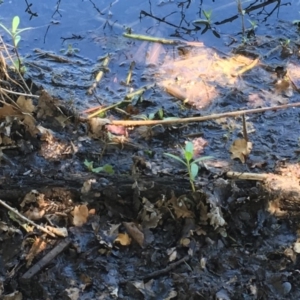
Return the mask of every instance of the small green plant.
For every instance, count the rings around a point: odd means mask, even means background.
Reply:
[[[258,26],[256,21],[254,20],[252,20],[248,19],[249,23],[250,21],[251,26],[251,30],[255,31],[255,30]]]
[[[101,172],[105,172],[111,175],[114,174],[114,171],[112,166],[108,164],[103,165],[105,166],[94,168],[93,166],[94,162],[93,161],[89,161],[86,159],[85,158],[84,164],[90,172],[97,173]]]
[[[14,49],[17,56],[17,60],[12,63],[14,63],[14,67],[20,72],[24,74],[25,70],[24,66],[22,66],[22,61],[18,51],[18,45],[21,39],[20,33],[33,28],[27,28],[19,29],[20,20],[19,16],[15,16],[12,20],[12,25],[11,29],[8,29],[7,27],[0,23],[0,27],[2,28],[8,33],[12,40]]]
[[[205,26],[201,33],[202,34],[204,34],[206,31],[211,30],[214,35],[218,38],[220,38],[220,34],[218,32],[214,26],[213,28],[212,15],[212,10],[206,10],[208,11],[202,10],[203,14],[205,18],[204,19],[200,19],[193,21],[193,23],[196,27],[200,28],[199,26],[203,25]]]
[[[191,186],[193,192],[195,192],[195,188],[194,183],[195,179],[198,174],[199,168],[197,164],[198,162],[212,158],[211,156],[205,156],[195,159],[193,159],[194,153],[194,146],[192,142],[187,142],[184,149],[182,147],[183,157],[184,155],[184,160],[178,156],[168,153],[164,153],[164,155],[169,157],[180,162],[182,164],[186,166],[188,173]]]

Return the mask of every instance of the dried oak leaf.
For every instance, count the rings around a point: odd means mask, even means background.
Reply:
[[[234,141],[230,148],[230,149],[231,154],[232,152],[231,159],[235,159],[236,158],[240,159],[242,163],[245,163],[245,160],[247,156],[251,153],[252,147],[252,143],[244,139],[238,139]]]
[[[88,209],[86,205],[80,205],[75,207],[72,213],[73,215],[73,223],[74,225],[79,227],[83,225],[87,222],[87,220],[89,213]]]
[[[117,237],[114,242],[114,243],[118,242],[119,243],[123,246],[127,246],[131,244],[131,239],[127,233],[119,233]]]

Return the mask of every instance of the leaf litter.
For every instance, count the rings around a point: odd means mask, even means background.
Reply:
[[[14,146],[8,150],[4,148],[2,179],[6,184],[0,196],[11,209],[8,214],[4,205],[1,211],[3,218],[0,237],[6,244],[1,249],[1,257],[4,262],[1,271],[2,296],[18,299],[21,290],[24,299],[34,299],[59,297],[69,299],[222,299],[276,299],[277,295],[297,298],[300,293],[298,288],[297,255],[299,251],[299,234],[297,230],[299,169],[297,163],[290,165],[278,155],[283,150],[274,148],[272,130],[265,136],[255,118],[262,118],[266,123],[277,118],[282,121],[295,115],[285,116],[273,111],[246,121],[254,127],[251,146],[238,118],[224,129],[220,123],[208,121],[199,129],[195,123],[185,126],[166,126],[161,136],[149,135],[141,140],[132,127],[118,131],[113,127],[105,127],[108,121],[85,122],[64,104],[43,91],[37,100],[19,96],[15,106],[5,104],[0,110],[2,144]],[[187,57],[172,59],[167,56],[157,75],[161,88],[194,108],[218,109],[214,103],[214,98],[221,95],[224,105],[233,106],[232,101],[239,101],[240,92],[235,89],[245,66],[253,64],[257,60],[239,55],[225,59],[213,51],[201,47],[196,54],[193,50]],[[194,176],[197,189],[192,193],[186,171],[178,168],[162,158],[166,148],[173,150],[174,144],[185,146],[185,133],[202,135],[192,141],[195,158],[210,152],[219,163],[214,169],[209,163],[197,163],[199,176]],[[247,164],[252,155],[269,163],[280,162],[276,167],[276,174],[255,177],[252,173],[246,180]],[[292,95],[273,85],[279,102]],[[229,159],[232,154],[229,166],[235,173],[230,175],[221,162]],[[158,59],[161,46],[153,51],[151,63]],[[258,100],[253,95],[254,89],[249,87],[247,94],[252,101]],[[116,174],[105,172],[104,165],[110,165]],[[112,140],[111,131],[125,138]],[[257,164],[256,172],[260,173],[265,164]],[[170,79],[165,78],[172,69],[177,70]],[[184,116],[187,112],[176,109],[177,115]],[[289,74],[296,85],[296,73]],[[228,86],[231,90],[226,94],[220,92]],[[268,74],[263,80],[271,86]],[[259,102],[268,94],[263,92]],[[284,144],[277,135],[276,142]],[[140,110],[144,106],[137,101]]]

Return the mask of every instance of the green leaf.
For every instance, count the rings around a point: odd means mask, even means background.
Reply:
[[[188,160],[188,162],[192,160],[193,156],[193,153],[188,151],[184,151],[184,155],[187,162]]]
[[[85,158],[84,164],[90,172],[91,171],[93,170],[93,161],[89,161],[86,159]]]
[[[198,174],[199,168],[197,164],[193,162],[190,166],[191,170],[190,169],[191,173],[191,180],[192,178],[193,182]]]
[[[109,164],[107,164],[103,166],[103,171],[105,171],[107,173],[112,175],[113,173],[114,175],[114,170],[112,166]]]
[[[187,142],[185,146],[185,151],[188,152],[193,153],[194,151],[194,146],[192,142]]]
[[[11,32],[13,35],[16,34],[20,21],[20,20],[19,16],[15,16],[12,21],[12,28]]]
[[[193,163],[195,163],[205,160],[211,159],[214,157],[210,156],[203,156],[199,158],[198,158],[193,161]]]
[[[163,119],[164,113],[163,109],[161,107],[158,111],[158,113],[159,119]]]
[[[114,172],[113,167],[111,165],[107,164],[106,165],[95,168],[92,169],[93,174],[94,173],[105,172],[109,174],[113,174]]]
[[[21,36],[20,35],[16,35],[14,38],[14,46],[17,47],[19,42],[20,42],[21,38]]]
[[[179,157],[175,155],[168,153],[164,153],[164,155],[169,157],[173,159],[178,161],[183,164],[186,165],[186,163]]]
[[[208,20],[204,19],[199,19],[192,22],[195,26],[199,25],[197,26],[202,25],[209,25],[210,23]]]
[[[26,28],[25,28],[17,30],[15,34],[19,34],[25,31],[31,30],[35,28],[33,27],[28,27]]]
[[[4,29],[11,37],[12,35],[12,34],[9,29],[4,26],[3,24],[0,24],[0,27]]]
[[[93,168],[90,170],[94,173],[98,173],[102,171],[103,171],[103,167],[96,167],[98,168]]]
[[[207,11],[203,10],[203,13],[205,17],[209,22],[210,19],[212,14],[212,10]]]

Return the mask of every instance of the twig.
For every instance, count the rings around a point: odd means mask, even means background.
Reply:
[[[48,52],[44,51],[40,49],[34,49],[34,53],[35,52],[41,55],[42,56],[50,58],[56,61],[56,62],[63,63],[73,63],[73,61],[58,55]]]
[[[184,262],[186,262],[190,259],[190,255],[186,255],[186,256],[179,260],[169,265],[165,268],[157,271],[155,271],[142,277],[142,280],[145,280],[154,278],[159,276],[164,275],[168,273],[176,267]]]
[[[185,42],[178,40],[173,40],[161,38],[149,36],[143,35],[134,34],[124,33],[123,36],[129,38],[140,40],[144,41],[162,43],[160,44],[176,45],[185,44]]]
[[[124,102],[124,100],[120,101],[116,103],[109,106],[103,108],[97,109],[98,110],[94,112],[87,117],[90,118],[91,118],[96,116],[102,113],[118,106]]]
[[[6,92],[7,93],[17,95],[28,97],[34,98],[38,99],[39,97],[39,96],[31,94],[22,93],[9,90],[5,89],[6,88],[1,88],[1,90]]]
[[[130,103],[132,98],[138,95],[140,95],[144,93],[147,89],[149,89],[155,85],[149,85],[139,89],[136,91],[126,95],[124,100],[122,100],[116,103],[106,107],[102,108],[99,109],[88,116],[88,119],[92,118],[100,114],[113,108],[115,108],[124,103],[128,102]]]
[[[263,181],[270,177],[270,175],[265,173],[263,174],[252,173],[242,172],[238,172],[230,171],[226,173],[226,176],[230,178],[238,179],[243,180],[248,180]]]
[[[134,97],[142,94],[147,90],[155,86],[155,84],[149,84],[151,85],[144,86],[137,90],[133,92],[126,95],[125,98],[126,99],[130,100]]]
[[[126,82],[125,81],[126,85],[129,85],[131,81],[132,77],[133,70],[135,66],[135,61],[132,61],[130,64],[129,70],[127,75]]]
[[[68,247],[71,242],[69,239],[64,239],[66,240],[63,240],[54,248],[46,255],[39,261],[26,272],[21,278],[21,279],[26,280],[30,279],[46,266],[50,262],[59,254]]]
[[[55,234],[54,234],[42,226],[39,225],[35,223],[21,214],[15,209],[10,206],[4,202],[5,201],[0,200],[0,204],[2,205],[9,210],[19,217],[22,220],[34,226],[40,230],[46,233],[55,238],[56,237]]]
[[[108,53],[105,57],[101,66],[101,70],[98,72],[94,81],[90,88],[88,89],[87,94],[91,95],[96,88],[98,83],[100,82],[104,74],[104,71],[103,71],[108,65],[110,60],[110,56]]]
[[[236,77],[241,75],[253,68],[259,63],[260,58],[258,57],[249,64],[242,68],[238,71],[232,74],[233,77]]]
[[[108,124],[112,125],[121,126],[144,126],[165,125],[169,125],[187,123],[196,122],[200,122],[228,117],[234,117],[239,116],[245,114],[257,113],[276,110],[285,109],[293,107],[300,107],[300,102],[288,104],[282,105],[271,107],[267,107],[252,109],[236,111],[222,113],[218,114],[214,114],[206,116],[186,118],[169,118],[162,120],[118,120],[102,119],[104,125]]]

